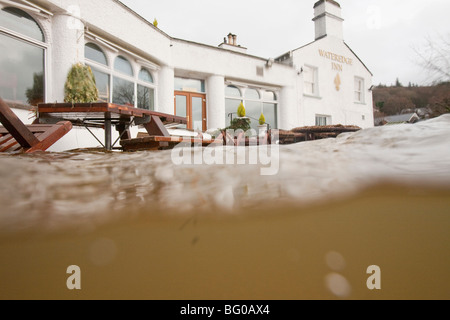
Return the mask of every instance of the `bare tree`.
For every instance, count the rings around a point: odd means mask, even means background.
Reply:
[[[445,36],[439,34],[434,38],[429,36],[425,38],[425,44],[419,48],[415,46],[414,50],[419,58],[419,63],[429,74],[429,81],[434,84],[442,82],[450,81],[450,33]]]

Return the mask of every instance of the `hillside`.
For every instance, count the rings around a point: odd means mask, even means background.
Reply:
[[[378,86],[373,89],[373,94],[375,118],[411,112],[418,112],[419,116],[425,118],[431,118],[436,117],[445,113],[450,113],[450,82],[445,82],[436,85],[427,87],[411,86],[406,87],[400,86],[393,86],[389,87],[383,86]]]

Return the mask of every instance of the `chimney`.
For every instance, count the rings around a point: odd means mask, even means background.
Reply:
[[[315,41],[325,36],[332,36],[343,40],[343,23],[344,19],[342,19],[341,14],[341,8],[339,3],[333,0],[321,0],[316,2],[314,6],[314,16],[313,20],[315,23]]]
[[[218,46],[220,47],[220,48],[236,52],[245,53],[247,53],[247,48],[241,46],[237,44],[237,35],[230,33],[224,38],[224,42]],[[228,38],[228,43],[227,41]]]

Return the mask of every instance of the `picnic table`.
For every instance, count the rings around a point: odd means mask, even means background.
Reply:
[[[39,123],[56,123],[60,121],[70,121],[73,125],[85,127],[103,146],[107,150],[111,150],[120,139],[131,139],[129,128],[133,125],[143,125],[147,131],[151,136],[156,136],[171,137],[165,126],[169,124],[187,124],[187,118],[144,109],[137,108],[129,106],[98,102],[96,103],[46,103],[38,105],[38,115]],[[104,128],[105,132],[104,143],[97,138],[89,128],[93,127]],[[113,144],[112,139],[112,126],[115,126],[119,134],[119,138]]]

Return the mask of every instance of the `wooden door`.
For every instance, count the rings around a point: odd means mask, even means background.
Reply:
[[[176,91],[175,94],[175,115],[185,117],[187,118],[187,129],[205,132],[207,129],[206,101],[206,95],[204,94]]]

